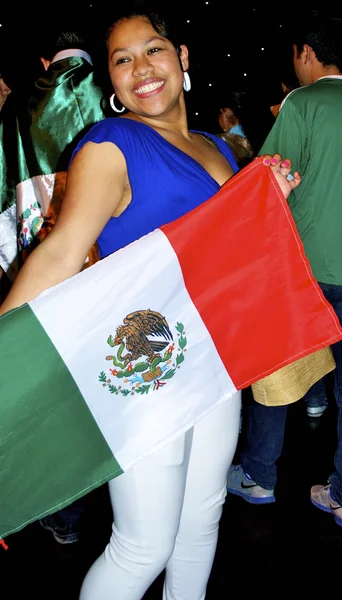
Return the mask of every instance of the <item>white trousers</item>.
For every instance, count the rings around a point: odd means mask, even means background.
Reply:
[[[142,460],[134,467],[109,483],[114,519],[112,536],[105,550],[88,571],[81,588],[80,600],[141,600],[146,591],[161,572],[166,569],[163,600],[204,600],[217,544],[219,523],[226,494],[227,472],[232,461],[238,440],[241,396],[239,392],[217,407],[190,430],[155,454]]]

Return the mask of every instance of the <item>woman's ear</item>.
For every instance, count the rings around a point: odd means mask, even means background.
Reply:
[[[185,45],[181,45],[180,48],[180,52],[179,59],[180,59],[183,71],[187,71],[189,68],[189,55],[187,47]]]

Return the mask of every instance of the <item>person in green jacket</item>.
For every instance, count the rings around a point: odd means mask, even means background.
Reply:
[[[40,55],[41,75],[19,94],[16,102],[13,126],[1,136],[2,166],[0,181],[0,209],[0,272],[6,273],[12,283],[30,252],[50,233],[58,216],[65,191],[67,170],[72,153],[80,138],[96,123],[106,118],[107,103],[103,88],[99,83],[89,51],[89,39],[85,25],[61,15],[62,23],[57,22],[48,30],[46,39],[40,36],[37,51]],[[52,533],[56,541],[62,544],[70,544],[78,541],[87,501],[85,496],[58,512],[41,520],[41,525]],[[99,259],[96,244],[88,254],[84,268],[93,264]]]
[[[64,16],[61,23],[57,20],[45,35],[41,33],[37,45],[37,62],[40,66],[41,75],[35,80],[21,88],[15,99],[15,117],[11,131],[1,132],[2,166],[0,181],[0,237],[2,241],[0,250],[0,266],[12,281],[30,252],[51,230],[58,214],[64,194],[67,168],[74,147],[91,126],[106,117],[107,100],[97,77],[89,50],[89,36],[86,26]],[[86,264],[96,262],[95,248]],[[10,174],[11,182],[6,180]],[[32,64],[31,71],[36,72]]]

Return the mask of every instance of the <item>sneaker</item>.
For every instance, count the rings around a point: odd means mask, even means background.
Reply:
[[[328,405],[326,404],[321,404],[323,405],[316,406],[312,406],[308,405],[307,408],[307,415],[310,417],[315,417],[313,418],[320,417],[321,417],[325,411]]]
[[[274,489],[270,490],[263,488],[253,481],[249,475],[244,472],[241,465],[236,466],[232,465],[229,469],[228,474],[227,487],[227,491],[232,494],[237,495],[241,497],[248,502],[254,504],[266,504],[275,502]]]
[[[51,516],[47,516],[39,521],[41,526],[46,530],[51,531],[56,541],[61,544],[69,544],[74,543],[79,541],[79,532],[72,531],[72,527],[69,523],[62,526],[58,526],[56,519]]]
[[[306,400],[307,408],[306,407],[308,417],[318,417],[322,416],[328,406],[328,401],[324,396],[320,396],[316,397],[313,396]]]
[[[312,504],[318,508],[326,512],[333,514],[336,523],[340,526],[342,526],[342,506],[337,503],[333,497],[331,490],[331,485],[329,484],[325,486],[319,485],[314,486],[311,488],[310,497]]]

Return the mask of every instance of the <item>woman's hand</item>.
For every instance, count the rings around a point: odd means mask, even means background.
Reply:
[[[292,161],[288,158],[282,159],[281,154],[274,154],[273,156],[269,155],[263,155],[263,163],[271,168],[284,195],[286,199],[287,199],[291,191],[297,187],[301,182],[301,177],[299,173],[295,172],[293,177],[289,181],[287,178],[291,171],[292,165]]]

